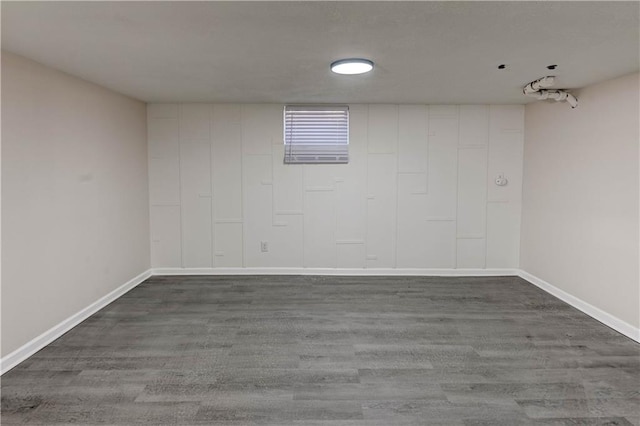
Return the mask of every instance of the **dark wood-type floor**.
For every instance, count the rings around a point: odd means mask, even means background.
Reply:
[[[287,425],[323,426],[462,425],[640,425],[640,346],[519,278],[317,277],[233,277],[154,277],[128,293],[2,377],[2,425],[22,424]]]

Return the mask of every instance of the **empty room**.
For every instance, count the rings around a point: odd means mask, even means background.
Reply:
[[[1,1],[1,425],[138,425],[313,426],[640,425],[640,2],[571,2],[165,1]]]

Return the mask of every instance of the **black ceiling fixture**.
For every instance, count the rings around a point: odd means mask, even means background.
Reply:
[[[506,64],[500,64],[498,67],[498,69],[506,69],[507,65],[506,67]]]
[[[547,69],[551,70],[555,70],[557,67],[557,65],[553,64],[555,65],[549,65],[548,64]]]

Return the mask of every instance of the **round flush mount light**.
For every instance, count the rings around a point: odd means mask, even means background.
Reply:
[[[331,69],[334,73],[346,75],[351,75],[367,73],[373,69],[374,64],[371,60],[359,58],[351,58],[349,59],[344,59],[336,61],[331,64]]]

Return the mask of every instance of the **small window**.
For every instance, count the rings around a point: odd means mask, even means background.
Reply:
[[[348,106],[295,106],[287,105],[284,111],[284,142],[285,148],[284,163],[291,164],[301,164],[348,163],[348,156],[349,114]]]

